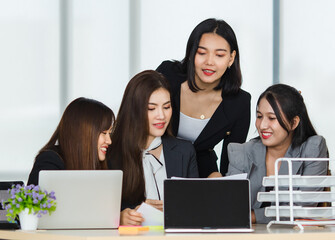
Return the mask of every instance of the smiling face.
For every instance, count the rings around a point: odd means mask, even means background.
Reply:
[[[161,88],[152,93],[149,99],[148,106],[148,116],[149,130],[149,134],[147,142],[147,148],[155,137],[159,137],[164,134],[169,123],[171,118],[172,112],[170,96],[169,92],[165,89]]]
[[[269,103],[265,98],[262,98],[259,103],[257,110],[257,115],[256,124],[255,124],[263,144],[269,148],[273,148],[280,147],[288,148],[292,141],[292,137],[293,131],[296,126],[295,125],[290,127],[284,117],[283,118],[288,127],[289,133],[282,127],[278,121],[273,109]]]
[[[98,156],[100,161],[104,161],[106,157],[107,150],[109,146],[112,142],[111,139],[111,135],[112,127],[111,125],[110,129],[104,131],[99,134],[98,141]]]
[[[230,44],[222,37],[214,33],[206,33],[201,36],[198,48],[196,53],[194,62],[195,66],[195,79],[196,83],[199,87],[202,85],[213,85],[214,87],[218,85],[222,76],[228,68],[233,64],[235,57],[236,53],[234,50],[231,54]]]

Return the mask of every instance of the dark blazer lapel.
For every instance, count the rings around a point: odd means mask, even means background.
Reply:
[[[182,165],[182,154],[181,154],[177,151],[173,151],[173,149],[176,145],[176,144],[173,140],[173,138],[166,136],[162,136],[163,149],[165,161],[167,175],[168,179],[172,177],[171,173],[175,173],[173,174],[177,176],[182,176],[182,170],[183,172]]]
[[[203,142],[212,137],[212,135],[216,134],[217,133],[222,129],[225,128],[228,122],[227,118],[222,108],[223,108],[224,102],[224,98],[207,124],[194,143],[195,146],[198,145]]]
[[[171,121],[172,129],[174,136],[177,136],[179,123],[180,117],[180,99],[181,89],[181,85],[179,85],[179,87],[175,89],[175,91],[174,95],[171,95],[171,100],[173,104],[172,105],[172,109],[173,113]]]

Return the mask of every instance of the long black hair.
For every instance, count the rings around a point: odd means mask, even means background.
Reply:
[[[275,114],[280,125],[289,133],[289,130],[286,122],[292,126],[294,119],[297,115],[300,119],[300,122],[293,132],[292,145],[293,148],[299,146],[304,142],[311,136],[317,135],[317,134],[311,122],[302,96],[299,91],[292,87],[284,84],[275,84],[266,89],[260,96],[257,102],[257,107],[258,107],[260,100],[264,98],[268,101],[274,111]]]
[[[185,58],[181,61],[182,67],[182,71],[187,74],[188,85],[190,89],[194,92],[200,90],[195,81],[195,66],[194,62],[196,53],[199,45],[200,40],[203,34],[208,33],[214,33],[220,36],[225,39],[228,43],[230,47],[231,52],[235,51],[236,53],[234,61],[230,68],[227,69],[221,78],[221,80],[218,85],[213,89],[217,90],[222,89],[224,95],[236,94],[239,90],[242,83],[242,76],[240,68],[239,51],[237,41],[235,34],[233,30],[225,21],[217,19],[211,18],[198,24],[192,32],[188,40]]]

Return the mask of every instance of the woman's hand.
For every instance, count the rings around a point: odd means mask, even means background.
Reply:
[[[222,174],[219,172],[213,172],[206,178],[215,178],[222,177]]]
[[[144,202],[152,206],[161,211],[163,211],[163,202],[162,200],[158,200],[148,199]]]
[[[254,210],[252,210],[251,213],[252,223],[255,224],[256,223],[256,219]]]
[[[136,209],[133,209],[127,208],[122,211],[121,212],[120,225],[141,225],[144,220],[145,219],[141,216],[143,215],[135,210],[137,210],[139,206],[137,206]]]

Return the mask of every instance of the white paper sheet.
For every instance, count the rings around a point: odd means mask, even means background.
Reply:
[[[155,208],[150,205],[143,202],[139,208],[138,207],[137,212],[140,212],[145,220],[142,224],[142,226],[163,226],[164,222],[164,217],[163,212]]]
[[[175,177],[171,177],[171,179],[180,180],[242,180],[247,179],[247,173],[240,173],[242,174],[238,174],[229,176],[214,178],[187,178]]]

